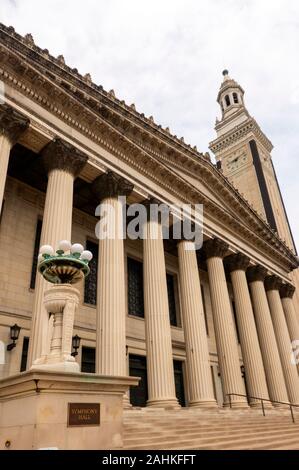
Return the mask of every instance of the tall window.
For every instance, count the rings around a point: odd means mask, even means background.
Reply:
[[[81,372],[90,373],[95,373],[95,348],[91,347],[84,347],[83,345],[82,349],[81,364]]]
[[[234,91],[233,96],[234,103],[238,103],[238,97],[237,92],[236,94]]]
[[[144,307],[143,284],[143,267],[142,263],[134,259],[128,257],[127,260],[128,291],[128,314],[139,317],[144,318]]]
[[[89,262],[90,274],[86,277],[85,281],[84,294],[84,303],[92,305],[96,305],[97,297],[97,282],[98,260],[98,244],[94,242],[87,240],[86,243],[86,249],[92,252],[93,256],[92,260]]]
[[[168,298],[169,308],[170,324],[173,326],[178,326],[177,319],[176,303],[175,288],[175,280],[173,275],[168,273],[167,274],[167,284]]]
[[[231,102],[230,104],[230,100],[229,95],[226,95],[225,97],[225,101],[227,106],[230,106]]]
[[[29,346],[29,339],[28,337],[24,337],[23,340],[22,352],[21,359],[20,372],[26,371],[27,367],[28,350]]]
[[[203,307],[205,323],[206,331],[207,336],[209,336],[209,332],[207,316],[206,305],[205,296],[204,287],[201,283],[201,291]]]
[[[37,271],[37,262],[40,244],[42,227],[42,221],[43,220],[39,219],[37,221],[35,237],[34,248],[32,263],[31,273],[30,288],[33,289],[35,288],[36,277]]]

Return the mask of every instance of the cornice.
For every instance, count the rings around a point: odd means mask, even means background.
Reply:
[[[223,220],[228,225],[234,225],[241,236],[246,236],[251,242],[254,238],[257,245],[271,256],[275,256],[284,265],[288,265],[288,269],[295,269],[295,260],[289,249],[273,234],[262,220],[258,220],[258,216],[234,189],[225,177],[206,159],[180,152],[175,152],[175,158],[192,172],[195,167],[205,183],[217,186],[231,196],[231,200],[239,201],[240,216],[246,217],[246,212],[251,211],[252,217],[249,222],[249,226],[255,219],[257,233],[255,234],[232,216],[203,195],[195,187],[173,172],[169,165],[174,157],[172,147],[167,154],[168,164],[164,163],[141,148],[125,136],[125,131],[121,132],[115,124],[107,121],[107,111],[101,114],[99,112],[103,107],[102,103],[92,101],[86,96],[77,96],[70,90],[61,89],[57,83],[42,75],[42,70],[37,70],[30,64],[26,63],[22,57],[0,44],[2,56],[6,61],[7,68],[12,70],[11,74],[6,70],[0,70],[0,74],[4,80],[68,124],[87,136],[87,137],[116,155],[143,174],[156,182],[171,194],[176,196],[183,202],[204,203],[206,211],[216,218]],[[97,158],[89,160],[97,164]]]
[[[253,132],[262,143],[266,149],[271,153],[273,146],[271,142],[262,131],[254,119],[255,118],[250,117],[242,123],[226,133],[212,141],[209,145],[210,150],[215,154],[219,153],[243,138],[251,132]]]

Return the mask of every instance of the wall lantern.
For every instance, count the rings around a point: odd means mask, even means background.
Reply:
[[[77,335],[76,335],[72,337],[72,349],[74,350],[71,355],[74,357],[78,355],[78,350],[80,346],[80,344],[81,338]]]
[[[13,342],[11,344],[7,345],[7,350],[10,351],[14,348],[16,347],[16,341],[18,340],[21,327],[16,324],[14,324],[14,325],[10,327],[10,337]]]

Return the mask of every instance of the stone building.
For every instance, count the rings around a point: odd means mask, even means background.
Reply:
[[[135,406],[161,406],[214,407],[228,404],[230,392],[233,407],[258,406],[256,397],[299,404],[299,381],[296,365],[291,363],[291,341],[299,339],[299,304],[296,292],[298,259],[271,158],[272,145],[245,107],[243,89],[225,73],[218,96],[223,116],[216,124],[217,138],[209,145],[218,163],[212,163],[208,154],[202,154],[138,111],[135,107],[117,99],[112,89],[109,93],[93,83],[89,74],[83,76],[66,65],[62,56],[55,58],[35,44],[31,35],[19,36],[13,28],[0,25],[0,79],[5,100],[0,107],[0,200],[1,206],[0,239],[1,253],[0,276],[0,337],[4,359],[0,372],[2,378],[24,371],[43,356],[45,345],[43,297],[45,282],[36,272],[38,249],[44,243],[55,245],[63,238],[81,243],[93,252],[90,277],[80,287],[81,301],[73,333],[81,338],[76,359],[82,371],[114,376],[131,375],[141,377],[140,386],[130,389],[130,403]],[[103,199],[118,207],[118,196],[126,196],[128,205],[153,198],[169,206],[201,203],[204,207],[203,248],[197,251],[185,251],[186,240],[118,240],[113,243],[99,242],[95,235],[95,209]],[[22,329],[12,351],[5,350],[10,341],[10,327],[16,323]]]

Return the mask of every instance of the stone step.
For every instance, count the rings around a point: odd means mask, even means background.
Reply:
[[[189,434],[184,433],[183,436],[177,435],[168,435],[166,436],[162,434],[157,437],[137,437],[125,438],[124,443],[125,446],[137,445],[136,446],[145,444],[150,446],[153,445],[160,445],[161,439],[168,440],[165,442],[175,442],[176,446],[179,442],[183,443],[189,440],[196,441],[200,440],[202,443],[207,444],[217,442],[224,442],[234,440],[249,438],[256,438],[256,436],[269,438],[279,436],[281,436],[281,430],[277,430],[269,431],[266,433],[262,430],[255,429],[254,431],[241,434],[237,431],[233,431],[224,433],[221,430],[220,432],[207,435],[200,432],[189,433]],[[291,431],[287,430],[284,431],[284,436],[290,436],[297,435],[299,440],[299,428],[296,431],[292,430]]]
[[[219,427],[217,428],[202,430],[201,428],[189,430],[185,430],[177,429],[166,433],[160,430],[154,431],[149,430],[147,431],[135,433],[127,433],[125,429],[125,435],[124,442],[128,443],[133,440],[137,442],[141,441],[145,439],[148,443],[152,439],[161,439],[161,437],[170,436],[174,439],[177,439],[182,433],[185,437],[190,436],[203,437],[207,436],[211,437],[221,435],[239,435],[241,431],[245,435],[251,434],[273,432],[281,433],[283,431],[287,433],[290,432],[297,432],[299,436],[299,427],[296,427],[296,430],[287,426],[281,426],[276,429],[273,427],[267,427],[266,429],[259,427],[246,427],[243,429],[232,427],[219,430]]]

